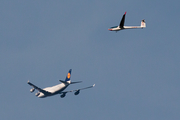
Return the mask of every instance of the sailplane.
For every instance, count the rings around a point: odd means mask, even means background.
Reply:
[[[115,26],[108,29],[110,31],[117,31],[115,32],[126,29],[131,29],[144,28],[146,27],[146,24],[144,18],[141,22],[141,25],[139,26],[124,26],[125,20],[125,18],[126,12],[125,12],[120,22],[119,26]]]

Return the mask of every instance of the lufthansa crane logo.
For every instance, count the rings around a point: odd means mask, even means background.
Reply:
[[[69,72],[67,75],[68,80],[69,79],[70,79],[71,74]]]

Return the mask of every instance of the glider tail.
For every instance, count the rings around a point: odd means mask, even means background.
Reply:
[[[123,28],[124,27],[125,19],[126,11],[123,16],[119,25],[120,28]]]
[[[144,28],[146,27],[146,24],[144,18],[141,22],[141,27]]]

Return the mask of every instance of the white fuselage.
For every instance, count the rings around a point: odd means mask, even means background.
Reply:
[[[113,31],[117,31],[125,29],[131,29],[140,28],[144,28],[140,26],[125,26],[122,28],[121,28],[118,26],[114,28],[110,28],[107,30]]]
[[[44,90],[50,93],[51,94],[45,94],[41,92],[37,92],[40,93],[37,97],[42,98],[49,96],[50,96],[54,95],[59,94],[70,85],[68,84],[66,84],[62,83],[51,87],[44,88],[43,90]]]

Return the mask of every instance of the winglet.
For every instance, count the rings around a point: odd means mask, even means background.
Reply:
[[[127,12],[123,13],[126,15]]]

